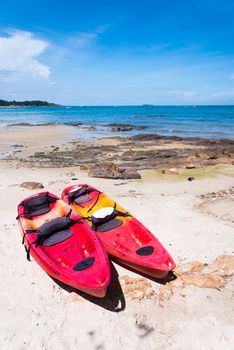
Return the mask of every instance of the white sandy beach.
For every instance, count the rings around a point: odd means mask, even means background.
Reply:
[[[234,341],[234,301],[232,271],[225,279],[225,286],[221,288],[203,288],[193,285],[175,286],[165,290],[157,283],[146,279],[115,264],[125,299],[125,309],[119,300],[120,295],[114,285],[104,301],[88,300],[74,292],[70,292],[62,288],[47,275],[34,261],[28,263],[16,222],[16,207],[20,200],[38,191],[25,189],[18,186],[25,181],[38,181],[43,183],[45,189],[59,195],[64,187],[78,182],[91,184],[109,194],[140,219],[159,239],[169,251],[178,265],[194,261],[209,264],[220,255],[233,255],[234,244],[233,228],[232,223],[201,211],[195,206],[201,202],[198,195],[230,188],[233,184],[233,177],[222,175],[200,179],[192,182],[164,180],[145,173],[142,180],[126,181],[88,178],[85,172],[80,171],[76,168],[48,169],[30,169],[9,167],[8,163],[2,162],[0,172],[0,194],[2,209],[0,214],[1,242],[1,252],[0,257],[2,290],[0,304],[1,315],[0,328],[0,349],[85,349],[182,349],[232,349]],[[70,174],[74,173],[78,180],[72,181]]]

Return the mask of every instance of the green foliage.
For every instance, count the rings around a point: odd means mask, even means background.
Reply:
[[[3,107],[10,107],[14,106],[19,107],[30,107],[47,106],[59,106],[59,105],[52,103],[50,103],[46,101],[35,100],[31,101],[14,101],[16,100],[11,101],[1,100],[0,98],[0,106]]]

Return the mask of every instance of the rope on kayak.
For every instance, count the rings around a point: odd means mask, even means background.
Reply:
[[[36,240],[30,243],[28,249],[25,245],[26,254],[28,262],[29,261],[31,261],[30,257],[30,253],[31,247],[33,244],[36,244]]]
[[[25,236],[28,234],[37,233],[37,230],[26,230],[24,233],[22,240],[22,244],[26,243],[25,242]]]
[[[19,220],[19,218],[25,218],[31,220],[32,219],[29,215],[25,214],[19,214],[16,218],[16,220]]]
[[[71,213],[72,213],[72,209],[70,209],[68,213],[67,212],[66,217],[70,217]]]
[[[101,192],[98,191],[98,194],[96,199],[93,205],[89,208],[87,212],[90,212],[96,205],[99,199]]]

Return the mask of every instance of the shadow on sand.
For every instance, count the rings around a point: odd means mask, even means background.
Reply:
[[[164,278],[161,278],[161,279],[150,276],[134,269],[130,267],[125,265],[111,257],[111,258],[114,262],[127,270],[128,270],[137,274],[143,277],[159,284],[164,285],[169,282],[172,281],[176,280],[177,278],[173,271],[169,271],[168,275]]]
[[[106,296],[103,298],[99,298],[89,295],[63,283],[53,278],[54,282],[69,293],[73,292],[85,299],[109,311],[114,312],[120,312],[125,310],[126,304],[125,298],[119,281],[119,276],[117,271],[111,260],[110,260],[111,276],[111,282],[107,290]],[[169,282],[175,280],[177,277],[171,270],[168,274],[164,279],[158,279],[142,273],[124,265],[112,259],[114,261],[119,265],[126,269],[138,274],[150,280],[159,284],[164,285]]]
[[[118,273],[115,267],[112,262],[110,262],[111,274],[111,282],[107,290],[106,296],[103,298],[98,298],[87,294],[65,284],[53,278],[54,282],[58,284],[59,286],[65,290],[70,293],[72,292],[77,294],[87,300],[109,311],[114,312],[120,312],[124,310],[126,305],[125,299],[118,277]]]

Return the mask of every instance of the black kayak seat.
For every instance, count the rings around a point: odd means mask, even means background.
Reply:
[[[81,196],[77,196],[79,197],[75,198],[74,203],[79,204],[77,205],[85,203],[91,200],[92,198],[91,196],[87,195],[83,195]]]
[[[27,216],[31,216],[29,217],[35,216],[39,216],[44,214],[50,211],[50,203],[57,201],[57,198],[51,197],[48,192],[47,192],[40,195],[38,195],[29,199],[24,203],[23,202],[23,206],[27,213]]]
[[[111,207],[105,207],[100,209],[93,213],[91,217],[92,223],[92,227],[95,231],[104,232],[112,230],[120,226],[123,222],[122,220],[116,218],[116,216],[121,215],[123,215],[123,213],[116,211],[115,208]]]
[[[68,196],[68,204],[70,204],[74,202],[79,205],[80,204],[84,203],[92,199],[91,195],[90,197],[89,194],[90,193],[94,191],[94,190],[90,188],[86,185],[78,187],[77,187],[69,191]]]
[[[111,220],[99,226],[98,225],[97,231],[100,232],[104,232],[112,230],[120,226],[121,224],[122,226],[123,221],[119,219],[114,218],[114,219]]]
[[[66,216],[62,216],[51,220],[47,222],[45,222],[42,226],[37,229],[38,233],[36,242],[36,246],[42,244],[45,246],[51,246],[58,243],[62,242],[72,236],[73,232],[70,228],[71,224],[75,223],[75,221]]]
[[[43,241],[43,246],[48,247],[48,246],[52,246],[56,244],[60,243],[71,237],[73,233],[71,230],[63,230],[55,233],[51,236],[47,238]]]

